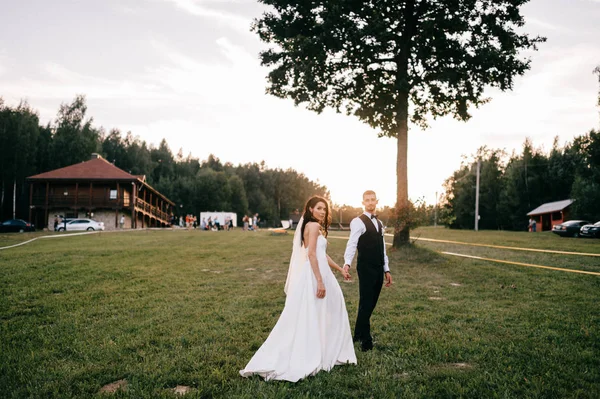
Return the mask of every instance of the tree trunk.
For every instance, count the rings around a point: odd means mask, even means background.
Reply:
[[[408,152],[408,133],[409,95],[411,88],[409,81],[409,59],[411,51],[411,43],[416,30],[418,18],[415,12],[415,0],[409,0],[405,2],[404,17],[406,22],[404,31],[398,44],[399,50],[396,61],[397,70],[396,77],[397,96],[396,123],[398,127],[397,138],[397,186],[396,219],[393,242],[393,248],[409,245],[410,212],[408,196],[407,156]]]
[[[397,121],[399,127],[397,137],[397,184],[396,221],[394,232],[393,245],[395,249],[409,243],[409,233],[410,220],[408,196],[407,162],[408,144],[408,92],[399,93],[398,100],[398,112]]]

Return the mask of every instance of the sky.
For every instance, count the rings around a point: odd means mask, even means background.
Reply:
[[[248,27],[266,8],[253,0],[0,0],[0,96],[11,107],[25,99],[39,114],[42,125],[55,120],[60,103],[71,103],[77,94],[84,94],[95,126],[128,132],[155,146],[165,137],[175,155],[179,150],[203,160],[210,154],[233,164],[264,161],[269,168],[295,169],[330,189],[332,203],[360,206],[362,191],[376,190],[381,205],[393,206],[396,199],[396,139],[377,137],[377,132],[354,117],[328,110],[319,114],[294,106],[292,101],[265,95],[267,68],[261,67],[257,54],[268,47]],[[446,117],[431,122],[427,131],[409,125],[408,183],[410,200],[434,203],[443,190],[443,182],[459,168],[464,157],[472,155],[482,146],[520,152],[526,137],[537,147],[549,152],[557,135],[561,145],[599,126],[598,76],[591,73],[600,61],[600,0],[532,0],[523,7],[527,33],[548,37],[537,52],[523,54],[532,59],[532,68],[522,77],[517,78],[512,92],[486,91],[492,102],[472,111],[473,118],[465,123]]]

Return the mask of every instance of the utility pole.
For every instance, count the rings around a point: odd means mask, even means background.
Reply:
[[[599,83],[600,85],[600,65],[598,65],[594,70],[593,72],[598,75]],[[598,94],[598,99],[597,106],[600,107],[600,88]]]
[[[16,176],[15,176],[13,188],[13,205],[12,214],[13,214],[12,218],[15,219],[16,217],[16,191],[17,189]]]
[[[479,197],[480,177],[480,173],[481,161],[482,160],[478,159],[477,164],[476,185],[476,190],[475,211],[475,231],[478,231],[479,211]]]
[[[437,190],[435,194],[436,198],[435,200],[434,217],[434,227],[437,227],[437,215],[438,199],[438,195]]]

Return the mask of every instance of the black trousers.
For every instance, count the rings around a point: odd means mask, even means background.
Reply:
[[[376,266],[365,264],[357,264],[357,272],[359,280],[359,305],[357,318],[355,326],[354,337],[354,341],[360,341],[363,346],[372,346],[372,338],[370,328],[370,318],[376,305],[382,288],[384,277],[383,266]]]

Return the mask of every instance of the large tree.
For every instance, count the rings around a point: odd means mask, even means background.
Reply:
[[[396,211],[398,215],[394,236],[394,247],[409,242],[407,160],[409,119],[415,126],[426,127],[428,118],[449,115],[464,121],[470,119],[469,108],[485,103],[488,99],[483,96],[484,88],[490,86],[505,90],[512,89],[514,77],[529,69],[530,61],[521,57],[519,51],[536,48],[536,43],[544,41],[541,37],[531,37],[521,32],[524,22],[519,8],[529,0],[310,0],[259,0],[271,8],[255,21],[254,29],[262,40],[276,46],[260,53],[262,64],[272,68],[268,76],[267,92],[278,97],[293,99],[296,104],[306,103],[308,109],[319,112],[328,107],[354,115],[378,131],[379,136],[397,137],[397,196]]]

